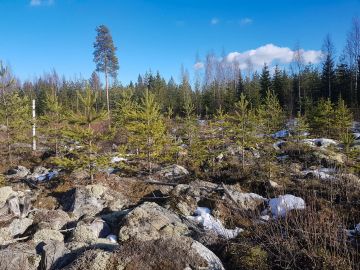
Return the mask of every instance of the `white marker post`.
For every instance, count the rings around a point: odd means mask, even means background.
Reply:
[[[35,103],[35,99],[33,99],[32,102],[32,112],[33,122],[32,131],[33,141],[32,148],[33,146],[33,151],[36,151],[36,125],[35,123],[36,119],[36,115],[35,111],[36,107]]]

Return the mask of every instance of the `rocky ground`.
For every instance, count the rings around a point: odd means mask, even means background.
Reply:
[[[254,155],[254,149],[247,150],[247,166],[251,168],[252,174],[234,181],[228,177],[221,180],[199,179],[181,165],[157,166],[151,175],[126,176],[116,171],[98,173],[91,183],[85,171],[63,172],[55,168],[16,166],[7,171],[0,192],[0,269],[90,269],[286,269],[350,269],[359,261],[357,242],[360,233],[359,202],[360,181],[356,173],[344,169],[350,161],[340,149],[341,143],[328,139],[307,139],[301,142],[301,149],[294,146],[285,133],[272,146],[276,152],[276,174],[267,179],[261,174],[256,175],[255,167],[262,154]],[[232,146],[219,158],[218,162],[227,162],[241,153],[237,147]],[[113,157],[113,163],[127,162],[125,158]]]

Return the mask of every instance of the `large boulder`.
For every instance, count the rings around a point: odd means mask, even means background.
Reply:
[[[13,236],[20,235],[24,233],[33,223],[33,220],[29,218],[17,218],[13,220],[8,227],[7,227],[12,237]]]
[[[36,251],[34,246],[27,243],[17,243],[7,247],[6,249],[0,249],[0,270],[37,270],[42,256],[37,255]]]
[[[110,228],[106,223],[105,221],[99,218],[95,218],[95,219],[87,221],[80,221],[75,229],[73,233],[73,241],[79,242],[90,243],[94,243],[99,238],[105,238],[111,233]]]
[[[38,224],[39,227],[42,228],[46,229],[59,230],[63,228],[67,223],[71,221],[68,214],[62,210],[61,209],[55,210],[46,210],[42,209],[37,211],[33,214],[34,223]]]
[[[35,233],[33,237],[33,241],[37,244],[48,241],[50,240],[63,242],[64,240],[64,235],[60,232],[56,230],[46,229],[41,229]]]
[[[199,188],[188,185],[182,184],[178,184],[169,194],[171,199],[167,202],[166,207],[168,209],[173,209],[186,216],[191,215],[191,214],[196,207],[200,199],[200,190]]]
[[[16,166],[18,167],[9,170],[6,176],[7,179],[12,180],[17,180],[25,178],[29,173],[30,175],[30,170],[23,166]]]
[[[158,239],[162,237],[172,237],[178,235],[184,235],[190,232],[187,227],[176,214],[152,202],[146,202],[137,207],[127,214],[124,219],[122,228],[120,229],[119,236],[119,240],[124,241],[131,239],[138,239],[144,241]]]
[[[84,215],[94,216],[100,212],[105,208],[107,208],[112,211],[117,211],[123,209],[129,205],[129,200],[121,193],[112,190],[104,186],[100,185],[89,185],[84,187],[78,187],[71,192],[63,199],[64,203],[64,210],[72,212],[72,213],[76,219]]]
[[[64,255],[69,252],[65,247],[64,243],[61,241],[49,240],[44,242],[42,247],[41,248],[41,262],[40,269],[45,270],[56,269],[60,269],[60,268],[64,262],[65,265],[66,258],[63,258]]]
[[[210,250],[198,242],[189,237],[178,237],[163,238],[155,240],[141,241],[133,240],[125,243],[112,252],[103,251],[98,249],[94,250],[88,250],[78,257],[72,264],[65,268],[68,270],[78,270],[82,269],[95,270],[106,269],[110,270],[125,269],[137,269],[141,270],[162,269],[172,269],[176,270],[193,269],[224,270],[224,268],[219,258]]]
[[[8,186],[5,186],[0,188],[0,208],[4,207],[7,202],[7,201],[11,195],[15,195],[16,193],[17,192],[13,191],[12,187]]]
[[[188,170],[181,166],[176,164],[165,167],[158,172],[156,173],[156,177],[160,178],[162,181],[163,179],[170,180],[178,180],[185,177],[190,174],[189,173]]]
[[[266,200],[266,198],[262,197],[262,196],[255,193],[248,193],[240,192],[230,186],[227,186],[227,190],[229,194],[231,197],[231,199],[230,203],[236,203],[236,206],[241,208],[244,210],[256,210],[260,207],[259,206],[263,205]],[[227,195],[227,198],[229,201],[230,197],[229,199]]]
[[[29,195],[22,192],[17,192],[13,191],[11,187],[5,186],[7,187],[0,188],[0,216],[7,215],[26,217],[28,214],[30,210],[31,206],[31,198]]]

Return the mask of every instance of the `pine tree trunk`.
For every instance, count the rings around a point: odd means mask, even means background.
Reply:
[[[302,107],[301,100],[301,84],[300,79],[301,81],[300,77],[300,73],[299,71],[298,86],[298,94],[299,108],[299,112],[301,116]]]
[[[109,96],[109,91],[108,78],[108,74],[106,66],[105,69],[105,77],[106,91],[107,107],[108,116],[109,122],[109,126],[111,125],[110,120],[110,111]]]
[[[5,96],[5,86],[3,86],[2,91],[3,103],[5,111],[6,121],[6,125],[7,129],[6,134],[7,132],[7,138],[8,156],[9,164],[12,164],[11,146],[11,139],[9,123],[9,117],[7,104]]]

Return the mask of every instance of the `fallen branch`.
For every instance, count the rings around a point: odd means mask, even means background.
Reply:
[[[29,236],[25,236],[27,237],[23,237],[10,240],[9,241],[5,241],[3,245],[6,245],[18,242],[18,241],[22,241],[27,239],[31,237]]]
[[[142,181],[143,183],[155,185],[159,185],[172,186],[176,186],[179,184],[177,183],[167,183],[159,182],[152,180],[146,180]]]
[[[75,230],[76,227],[71,228],[67,229],[59,230],[59,232],[64,233],[62,232],[67,232]]]

